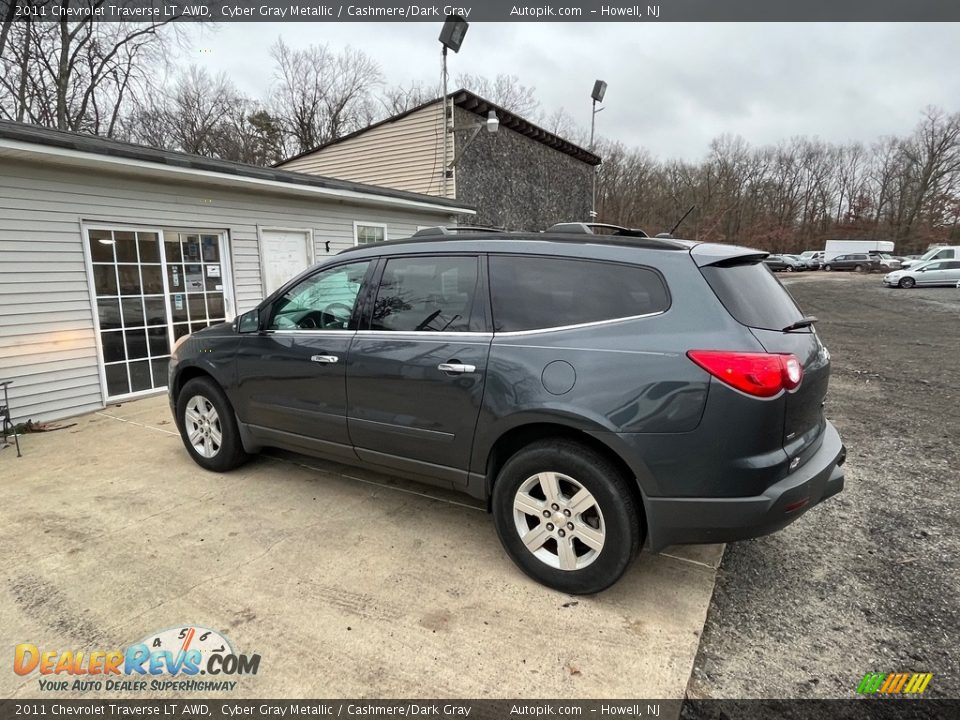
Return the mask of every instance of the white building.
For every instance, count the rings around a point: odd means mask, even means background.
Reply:
[[[408,236],[422,226],[455,223],[458,216],[474,212],[456,201],[334,179],[162,151],[101,138],[0,121],[0,380],[14,380],[9,396],[14,422],[51,420],[103,407],[107,403],[163,390],[170,347],[178,336],[230,318],[252,307],[291,276],[316,261],[355,244]]]

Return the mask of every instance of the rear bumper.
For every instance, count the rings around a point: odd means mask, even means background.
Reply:
[[[709,543],[727,542],[756,537],[775,532],[794,521],[810,508],[841,491],[844,484],[842,465],[846,456],[846,450],[835,427],[827,421],[820,449],[798,469],[757,496],[729,498],[678,498],[644,497],[648,525],[647,546],[655,551],[674,544]]]

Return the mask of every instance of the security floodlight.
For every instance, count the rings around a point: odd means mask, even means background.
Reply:
[[[461,46],[469,25],[461,15],[448,15],[445,21],[438,39],[445,47],[457,53]]]
[[[492,110],[488,112],[488,116],[485,124],[486,128],[489,133],[497,133],[499,128],[499,121],[495,112]]]
[[[602,102],[607,88],[607,82],[600,80],[596,80],[593,89],[591,97],[597,102]]]

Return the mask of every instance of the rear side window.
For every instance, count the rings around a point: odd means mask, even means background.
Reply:
[[[636,266],[594,261],[528,256],[504,256],[490,255],[489,262],[494,328],[498,332],[521,331],[565,326],[661,312],[669,308],[669,296],[661,276],[653,270]]]
[[[777,279],[761,261],[731,265],[712,265],[701,268],[703,275],[723,305],[737,321],[746,326],[762,329],[781,330],[804,316],[793,299]]]
[[[392,258],[387,261],[372,312],[371,329],[402,332],[458,332],[469,331],[478,278],[478,258],[473,256],[451,257],[424,256]]]

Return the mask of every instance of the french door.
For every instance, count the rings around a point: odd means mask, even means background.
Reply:
[[[91,227],[85,227],[89,262],[88,273],[96,308],[96,328],[101,361],[101,377],[105,400],[152,392],[166,387],[168,363],[173,343],[180,337],[226,319],[229,282],[224,233],[120,227]]]

